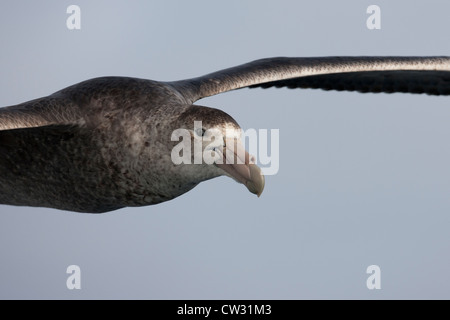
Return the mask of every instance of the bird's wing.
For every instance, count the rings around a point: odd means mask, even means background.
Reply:
[[[191,102],[210,96],[236,89],[247,87],[258,87],[319,88],[327,90],[341,90],[365,92],[396,92],[423,93],[435,95],[450,95],[450,57],[325,57],[295,58],[279,57],[258,60],[242,65],[219,71],[196,78],[172,82],[170,84],[174,87]]]
[[[126,77],[99,77],[78,83],[56,92],[48,96],[5,108],[0,108],[0,130],[37,127],[55,125],[69,125],[94,127],[107,118],[113,119],[114,115],[128,109],[138,109],[144,105],[146,110],[150,108],[157,108],[163,105],[169,105],[186,104],[186,99],[171,86],[164,83],[150,80]]]
[[[79,107],[70,100],[59,94],[53,94],[53,95],[33,100],[9,107],[0,108],[0,131],[5,130],[23,128],[30,128],[53,125],[78,125],[83,121]]]

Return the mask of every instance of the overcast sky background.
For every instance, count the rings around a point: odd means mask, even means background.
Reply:
[[[194,299],[291,299],[328,298],[337,299],[450,298],[450,98],[400,94],[371,94],[279,89],[244,89],[201,100],[198,104],[219,108],[233,116],[243,128],[280,129],[280,169],[278,175],[266,177],[266,189],[259,199],[226,176],[205,182],[183,196],[159,205],[124,209],[100,215],[83,214],[43,208],[0,206],[0,298],[83,299],[97,298]],[[94,77],[110,75],[138,77],[159,80],[175,80],[197,76],[261,58],[278,56],[383,55],[450,55],[448,17],[450,2],[444,1],[214,1],[14,1],[0,4],[0,106],[8,106],[50,94],[69,85]],[[68,30],[66,7],[75,3],[81,7],[81,30]],[[381,267],[381,290],[368,290],[366,268],[373,263]],[[368,30],[366,9],[372,3],[381,7],[381,30]],[[81,290],[68,290],[66,268],[73,263],[81,268]]]

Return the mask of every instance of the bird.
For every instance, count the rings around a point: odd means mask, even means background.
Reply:
[[[396,92],[435,95],[450,95],[450,57],[442,56],[381,56],[325,56],[321,57],[278,57],[261,59],[194,78],[174,81],[159,81],[128,77],[111,76],[94,78],[70,86],[47,96],[12,106],[0,108],[0,204],[19,206],[44,207],[83,213],[103,213],[127,207],[136,207],[156,204],[173,199],[187,192],[202,182],[220,176],[227,176],[244,185],[250,192],[260,196],[265,186],[265,179],[253,156],[248,153],[243,146],[241,128],[235,119],[222,110],[196,104],[199,99],[242,88],[303,88],[380,93],[392,93]],[[188,161],[205,154],[215,155],[213,163],[185,161],[179,163],[173,159],[174,149],[180,145],[180,140],[173,139],[173,132],[181,129],[186,135],[182,146],[197,143],[200,147],[192,153],[182,152]],[[195,129],[196,120],[202,125]]]

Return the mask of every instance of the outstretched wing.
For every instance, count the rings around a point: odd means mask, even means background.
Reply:
[[[37,99],[9,107],[0,108],[0,131],[5,130],[21,128],[29,128],[53,125],[74,125],[79,124],[82,119],[79,107],[74,102],[59,94],[55,94],[53,95]]]
[[[125,77],[101,77],[84,81],[61,90],[49,96],[33,100],[10,107],[0,108],[0,130],[23,128],[29,128],[54,125],[76,125],[81,126],[86,125],[94,126],[106,117],[110,118],[113,114],[127,109],[145,106],[147,110],[152,107],[157,107],[167,103],[179,104],[184,102],[180,94],[171,87],[163,83],[149,80]]]
[[[109,172],[95,147],[91,131],[75,125],[49,125],[47,126],[32,127],[4,130],[0,130],[0,204],[47,207],[73,211],[98,213],[118,209],[121,205],[113,204],[111,199],[114,199],[114,190],[108,182]],[[106,196],[102,194],[103,190],[107,192]]]
[[[170,84],[174,87],[189,100],[193,102],[202,98],[245,87],[259,87],[318,88],[328,90],[341,90],[365,92],[394,92],[423,93],[435,95],[450,95],[450,57],[330,57],[296,58],[279,57],[258,60],[196,78],[172,82]]]

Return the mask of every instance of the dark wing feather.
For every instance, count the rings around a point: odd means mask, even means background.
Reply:
[[[333,74],[303,77],[277,81],[273,81],[249,86],[251,88],[255,88],[286,87],[291,89],[300,88],[306,88],[343,91],[357,91],[363,93],[371,92],[376,93],[382,92],[387,93],[401,92],[402,93],[411,93],[435,95],[450,95],[450,72],[443,71],[370,71],[368,72],[360,72]]]
[[[174,82],[170,84],[189,100],[193,102],[199,99],[232,90],[247,87],[258,87],[319,88],[327,90],[342,90],[366,92],[401,92],[437,94],[445,95],[449,94],[450,57],[329,57],[307,58],[289,58],[282,57],[257,60],[246,64],[212,73],[201,77]]]
[[[74,125],[51,125],[47,126],[0,130],[0,204],[48,207],[81,212],[103,212],[121,208],[114,201],[114,184],[111,175],[95,145],[91,130],[87,130],[82,127]]]

